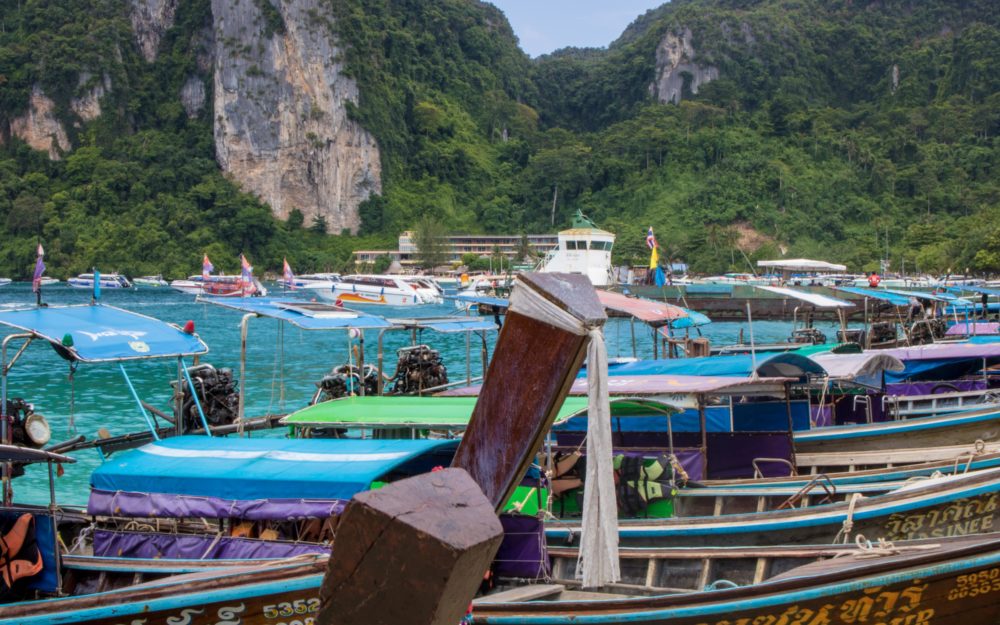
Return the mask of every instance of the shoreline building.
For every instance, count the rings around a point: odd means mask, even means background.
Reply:
[[[514,259],[522,245],[522,235],[484,235],[471,234],[446,236],[448,244],[448,263],[460,262],[465,254],[474,254],[481,257],[491,256],[497,248],[502,255],[509,259]],[[398,248],[394,250],[356,250],[353,255],[356,267],[375,263],[379,257],[386,256],[406,267],[418,264],[418,250],[413,240],[413,232],[405,231],[398,236]],[[529,246],[538,258],[544,257],[558,245],[558,234],[530,234],[526,236]]]

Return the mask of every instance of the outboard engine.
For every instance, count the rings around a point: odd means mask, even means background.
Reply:
[[[232,424],[237,419],[239,403],[238,383],[234,380],[232,370],[228,368],[216,368],[210,364],[203,364],[187,368],[209,427]],[[183,395],[182,410],[184,430],[189,431],[203,427],[196,403],[186,380],[184,379],[182,389]],[[171,382],[174,387],[177,382]]]
[[[788,342],[803,344],[825,344],[827,339],[823,332],[816,328],[810,327],[806,328],[793,330]]]
[[[379,373],[376,366],[368,364],[364,365],[363,370],[352,364],[346,364],[336,367],[317,384],[319,390],[314,398],[314,403],[335,399],[351,395],[360,395],[363,383],[365,395],[376,395],[378,391],[378,379]]]
[[[417,345],[398,350],[398,359],[395,376],[392,381],[392,387],[391,394],[396,395],[414,394],[426,389],[443,385],[448,383],[447,370],[442,361],[439,352],[426,345]]]

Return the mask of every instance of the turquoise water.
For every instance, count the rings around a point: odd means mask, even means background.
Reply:
[[[79,365],[71,385],[67,363],[45,344],[34,343],[9,373],[8,396],[25,398],[49,421],[55,442],[80,434],[93,439],[101,427],[115,435],[145,429],[145,425],[117,365]],[[307,405],[315,390],[315,383],[334,366],[348,362],[349,344],[346,332],[306,332],[266,319],[252,319],[249,326],[248,361],[245,379],[247,416],[287,412]],[[104,290],[102,302],[179,324],[191,320],[211,351],[201,359],[218,367],[230,367],[238,377],[241,313],[195,302],[194,297],[165,288],[143,288],[126,291]],[[170,414],[171,381],[176,378],[176,360],[129,363],[125,367],[140,397]],[[79,462],[67,466],[64,475],[56,480],[57,498],[65,505],[86,505],[89,474],[102,462],[97,450],[83,450],[74,454]],[[420,340],[441,351],[452,382],[466,377],[464,336],[426,332]],[[26,475],[14,481],[15,499],[23,502],[48,503],[48,480],[43,467],[29,467]],[[629,322],[613,318],[606,328],[609,356],[633,356]],[[447,304],[416,307],[368,307],[371,312],[391,317],[435,316],[455,314],[454,305]],[[742,328],[749,341],[748,324],[726,321],[703,327],[701,332],[716,345],[736,342]],[[0,310],[32,305],[35,301],[29,284],[17,283],[0,288]],[[44,300],[51,305],[89,303],[90,292],[59,285],[45,288]],[[791,326],[788,322],[763,321],[754,323],[755,340],[760,343],[787,339]],[[390,373],[395,369],[395,350],[411,343],[409,332],[386,332],[384,344],[386,368]],[[652,357],[649,330],[636,323],[638,357]],[[366,334],[365,362],[374,362],[377,354],[377,331]],[[471,376],[481,375],[478,339],[473,339]],[[832,338],[834,324],[819,326]],[[490,354],[497,333],[490,333]],[[279,429],[265,435],[280,436],[285,432]]]

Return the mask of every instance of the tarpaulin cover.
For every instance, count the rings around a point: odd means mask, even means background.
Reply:
[[[963,392],[985,390],[988,386],[987,382],[982,377],[971,379],[951,379],[946,382],[938,381],[895,383],[886,385],[886,395],[897,396],[905,397],[931,395],[936,393]]]
[[[1000,323],[994,322],[980,322],[960,321],[951,325],[946,332],[947,336],[987,335],[996,335],[1000,334]]]
[[[0,324],[29,332],[71,353],[75,359],[86,362],[101,362],[197,355],[208,353],[208,348],[197,336],[184,333],[179,329],[162,321],[114,307],[97,304],[75,306],[39,308],[0,312]]]
[[[791,460],[793,453],[791,437],[788,433],[736,433],[730,434],[716,433],[708,435],[708,479],[725,479],[753,477],[753,460],[760,458],[778,458]],[[757,462],[765,477],[789,476],[789,467],[783,463],[769,462]]]
[[[117,454],[91,474],[91,486],[94,491],[108,493],[129,492],[216,498],[231,502],[260,502],[263,507],[270,502],[297,499],[325,501],[348,499],[356,493],[368,489],[372,482],[392,472],[417,474],[450,462],[459,441],[418,440],[307,439],[303,440],[228,438],[180,435]],[[87,510],[92,514],[112,514],[113,510],[102,509],[112,501],[101,496],[92,498]],[[187,500],[177,500],[178,509],[186,509]],[[165,511],[151,509],[148,514],[163,516]]]
[[[399,427],[462,428],[467,427],[477,401],[477,397],[353,396],[318,403],[286,416],[281,420],[282,424],[294,426],[349,427]],[[556,422],[563,420],[570,416],[587,410],[588,402],[586,398],[567,398],[557,415]]]
[[[879,289],[839,286],[834,288],[839,291],[882,301],[886,302],[894,306],[911,306],[910,297],[887,291],[883,289]]]
[[[501,514],[499,518],[504,531],[504,538],[494,560],[494,573],[500,577],[526,578],[533,579],[547,576],[550,571],[550,564],[544,534],[543,522],[535,516],[508,514]]]
[[[933,344],[921,346],[888,349],[880,351],[897,358],[904,363],[905,369],[901,372],[885,372],[886,382],[897,382],[909,380],[951,380],[981,370],[985,359],[987,366],[1000,362],[1000,342],[971,340],[962,342]]]
[[[966,292],[971,292],[991,296],[1000,296],[1000,289],[995,288],[967,285],[960,286],[951,286],[945,287],[948,291],[960,295]]]
[[[700,415],[696,409],[687,409],[679,413],[671,415],[668,429],[668,417],[661,413],[650,412],[644,415],[616,416],[612,410],[612,430],[616,432],[654,432],[665,433],[669,431],[678,432],[701,432]],[[712,432],[732,432],[732,423],[729,406],[710,406],[705,408],[706,418],[706,430]],[[585,415],[572,418],[551,428],[555,432],[587,432],[587,419]]]
[[[754,360],[751,355],[744,354],[706,357],[651,360],[643,360],[617,365],[608,371],[610,377],[621,376],[671,375],[680,376],[721,376],[748,377],[755,373],[759,376],[770,377],[802,377],[807,374],[822,375],[826,373],[822,366],[810,358],[794,353],[783,352],[770,355],[758,355],[756,359],[756,372],[754,368]]]
[[[405,319],[393,318],[388,320],[394,327],[402,329],[413,329],[420,330],[427,329],[442,333],[455,333],[477,331],[494,331],[498,329],[496,323],[490,318],[478,317],[468,317],[450,316],[452,317],[418,318],[409,318]]]
[[[756,377],[677,375],[623,375],[609,377],[609,392],[612,397],[622,397],[706,394],[773,394],[784,393],[784,384],[795,382],[799,378],[775,377]],[[437,396],[462,397],[478,396],[482,385],[472,385],[442,392]],[[587,395],[587,379],[576,379],[570,390],[571,395]]]
[[[507,308],[509,305],[509,300],[497,297],[481,295],[457,295],[453,296],[446,296],[447,298],[456,300],[468,304],[483,304],[498,308]]]
[[[197,301],[208,303],[238,311],[281,320],[306,330],[337,330],[354,328],[361,329],[374,329],[389,328],[393,325],[382,317],[327,304],[310,303],[303,300],[264,298],[233,298],[199,297]]]
[[[905,297],[937,302],[946,302],[954,305],[971,306],[971,302],[945,292],[939,292],[931,293],[919,291],[909,291],[886,289],[886,292]]]
[[[854,303],[829,296],[782,287],[764,286],[757,285],[756,288],[787,297],[799,300],[810,304],[818,308],[843,308],[854,307]]]
[[[300,543],[207,535],[174,534],[150,532],[123,532],[95,529],[93,536],[93,555],[100,557],[114,557],[160,559],[207,559],[212,560],[231,559],[244,560],[293,557],[302,554],[329,553],[329,546],[313,543]]]
[[[826,371],[828,376],[832,379],[852,381],[856,380],[870,386],[881,386],[881,375],[883,371],[898,372],[904,371],[905,364],[896,357],[881,351],[869,351],[864,353],[846,354],[841,354],[826,352],[814,354],[810,358],[822,366]]]
[[[756,266],[761,267],[779,269],[790,271],[814,271],[837,272],[843,272],[847,269],[845,265],[826,262],[809,259],[783,259],[781,260],[759,260]]]
[[[122,491],[110,491],[91,489],[88,504],[88,513],[93,514],[111,515],[120,517],[207,518],[229,518],[259,521],[264,520],[284,521],[311,518],[326,518],[342,513],[349,499],[305,499],[275,498],[244,500],[219,497],[181,495],[166,493]]]
[[[598,290],[596,292],[601,303],[606,309],[626,314],[654,327],[667,324],[673,320],[679,319],[687,316],[685,309],[664,302],[660,302],[634,297],[630,297],[620,293]]]

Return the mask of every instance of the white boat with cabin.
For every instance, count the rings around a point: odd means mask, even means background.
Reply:
[[[613,283],[612,273],[611,254],[615,238],[613,233],[599,229],[578,210],[574,217],[571,229],[559,231],[557,247],[549,252],[539,265],[538,271],[549,272],[575,273],[586,275],[594,286],[603,287]]]
[[[115,273],[101,274],[99,278],[100,287],[104,289],[125,289],[132,288],[132,284],[125,276]],[[84,273],[68,280],[68,285],[75,288],[88,289],[94,288],[95,277],[93,273]]]
[[[401,306],[418,305],[431,302],[420,293],[420,287],[411,283],[398,276],[357,274],[342,277],[340,281],[333,284],[331,291],[327,292],[318,289],[315,294],[331,301],[338,301],[344,304],[371,304]]]
[[[157,275],[153,276],[147,276],[137,277],[132,280],[133,284],[137,286],[150,287],[162,287],[169,286],[169,282],[163,279],[162,275]]]

